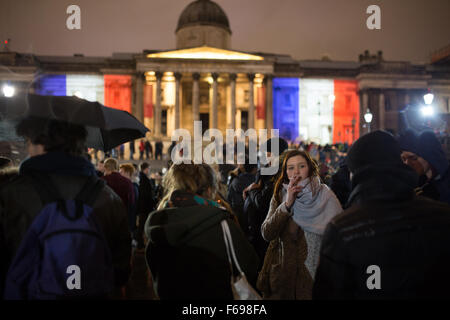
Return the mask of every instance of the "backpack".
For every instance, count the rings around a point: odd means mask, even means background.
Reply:
[[[114,273],[110,249],[103,233],[93,214],[93,204],[106,183],[94,176],[90,177],[79,193],[74,199],[66,200],[61,197],[48,176],[42,175],[32,175],[33,184],[40,196],[43,206],[27,231],[12,262],[7,274],[4,295],[4,299],[35,299],[40,300],[57,299],[104,298],[114,289]]]

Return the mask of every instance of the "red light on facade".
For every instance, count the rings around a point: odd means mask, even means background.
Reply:
[[[5,40],[4,43],[7,44],[8,44],[8,40]]]

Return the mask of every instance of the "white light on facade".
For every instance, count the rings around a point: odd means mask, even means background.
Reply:
[[[329,101],[332,103],[334,103],[335,99],[335,95],[334,94],[330,94],[329,97]]]
[[[5,97],[9,97],[8,98],[13,96],[15,92],[15,88],[13,86],[9,85],[4,85],[3,88],[3,93]]]
[[[424,101],[426,105],[431,105],[433,101],[434,97],[435,96],[431,93],[428,93],[424,95]]]

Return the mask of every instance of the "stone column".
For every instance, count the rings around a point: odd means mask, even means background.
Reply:
[[[368,93],[364,91],[362,91],[362,100],[360,118],[360,129],[364,123],[365,126],[366,124],[364,117],[365,114],[368,108],[368,102],[369,96],[368,98]],[[368,127],[367,126],[366,131],[368,131]],[[362,130],[361,131],[362,133]]]
[[[253,74],[248,74],[249,86],[249,99],[248,118],[248,126],[249,130],[250,128],[254,129],[255,128],[254,115],[255,106],[254,105],[254,83],[253,83],[255,75]]]
[[[143,87],[145,79],[145,74],[141,72],[137,72],[135,76],[135,97],[133,109],[135,115],[137,119],[143,123],[144,119],[143,110]]]
[[[218,87],[218,80],[219,74],[215,73],[212,73],[213,82],[212,85],[212,114],[211,112],[212,117],[212,121],[210,125],[210,128],[218,129],[218,101],[217,97]]]
[[[181,73],[176,73],[174,74],[175,78],[175,115],[174,113],[175,120],[175,124],[174,128],[177,129],[181,128],[180,127],[180,81],[182,76]]]
[[[193,121],[198,121],[199,119],[199,84],[200,74],[198,73],[193,73],[193,92],[192,99]]]
[[[236,129],[236,81],[237,75],[235,74],[231,74],[229,75],[230,79],[231,101],[231,129]]]
[[[378,111],[379,119],[379,125],[378,129],[383,130],[385,129],[385,98],[383,93],[380,93],[379,96],[379,113]]]
[[[404,102],[405,106],[410,104],[410,97],[408,93],[406,91],[404,98]]]
[[[155,73],[156,79],[156,99],[154,117],[154,123],[155,137],[160,137],[161,135],[161,88],[162,72],[157,72]]]
[[[273,96],[272,75],[266,75],[265,77],[266,91],[266,129],[268,130],[273,129]]]

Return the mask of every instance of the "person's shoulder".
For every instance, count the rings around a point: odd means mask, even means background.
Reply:
[[[106,202],[107,203],[115,206],[118,203],[122,203],[122,201],[118,194],[107,184],[105,183],[101,191],[100,190],[99,198],[105,200]]]
[[[17,174],[12,175],[0,185],[0,194],[15,194],[21,190],[22,189],[32,187],[32,182],[30,177],[26,175],[22,175],[17,173]]]

